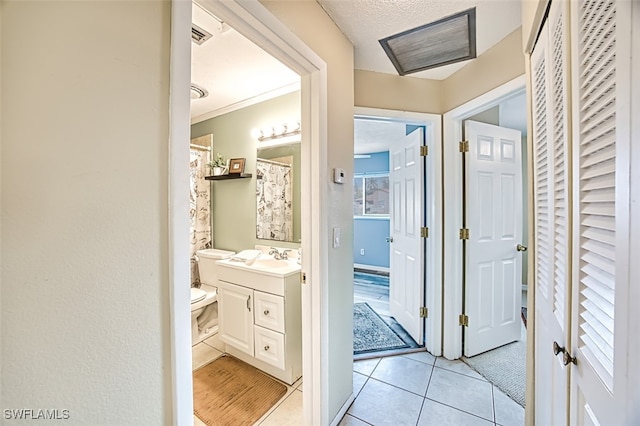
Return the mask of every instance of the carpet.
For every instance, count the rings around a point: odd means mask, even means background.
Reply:
[[[360,354],[366,352],[404,348],[409,347],[367,303],[354,303],[353,330],[354,354]]]
[[[525,406],[526,357],[526,332],[523,324],[521,327],[521,340],[514,342],[492,350],[469,358],[463,356],[463,361],[484,377],[521,406]]]
[[[208,426],[245,425],[252,425],[266,413],[285,395],[287,390],[286,386],[252,366],[231,356],[223,356],[193,372],[194,403],[194,414]]]

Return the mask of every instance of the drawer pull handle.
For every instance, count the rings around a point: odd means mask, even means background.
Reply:
[[[246,304],[248,311],[251,311],[251,296],[248,296]]]
[[[269,315],[270,311],[267,309],[264,310],[264,314],[265,316]]]
[[[270,347],[271,346],[267,345],[264,347],[264,351],[267,352],[269,351]]]

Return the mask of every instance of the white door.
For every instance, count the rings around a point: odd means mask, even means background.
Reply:
[[[640,7],[637,1],[586,1],[572,3],[572,63],[575,67],[572,83],[574,116],[573,161],[573,279],[570,354],[576,358],[576,364],[569,364],[571,381],[569,423],[579,425],[638,425],[639,421],[638,377],[631,374],[637,363],[637,355],[632,342],[637,333],[637,321],[632,312],[638,307],[638,299],[629,298],[629,289],[639,284],[629,276],[629,264],[639,262],[638,258],[629,256],[630,247],[638,247],[637,242],[630,239],[631,206],[638,203],[629,193],[629,184],[638,158],[629,154],[638,143],[629,133],[631,123],[638,119],[637,110],[632,113],[629,92],[638,80],[638,70],[632,70],[631,59],[638,52],[630,47],[632,35],[637,42],[637,29]]]
[[[534,84],[533,97],[533,144],[534,216],[535,232],[534,237],[535,329],[535,371],[546,372],[537,376],[535,415],[536,423],[558,425],[566,423],[569,375],[560,353],[556,356],[553,347],[556,342],[556,352],[569,346],[568,314],[570,303],[570,262],[568,245],[569,231],[569,166],[568,83],[569,73],[566,65],[567,47],[566,23],[568,19],[565,2],[554,2],[531,57]]]
[[[222,341],[252,356],[254,355],[253,304],[253,290],[248,288],[227,283],[219,282],[219,332]]]
[[[424,132],[422,128],[418,128],[403,139],[393,144],[390,150],[390,161],[391,165],[390,176],[391,206],[390,221],[391,225],[390,264],[390,313],[418,344],[423,344],[424,319],[419,316],[424,299],[423,244],[421,229],[423,222],[423,200],[422,202],[424,169],[420,149],[424,139]]]
[[[464,334],[465,345],[464,352],[466,356],[472,356],[520,339],[521,330],[520,317],[522,278],[522,253],[516,249],[522,241],[522,190],[521,135],[519,131],[467,120],[465,127],[469,146],[466,170],[466,220],[469,237],[466,246],[465,312],[468,317],[468,324]]]
[[[586,0],[581,2],[552,2],[549,16],[531,58],[534,168],[535,258],[535,418],[536,424],[605,425],[638,424],[637,370],[633,348],[638,343],[631,311],[638,303],[629,296],[630,289],[638,283],[629,275],[629,265],[637,260],[630,257],[630,226],[632,222],[629,183],[633,181],[630,130],[631,114],[629,92],[634,78],[631,63],[632,16],[640,16],[638,2]],[[573,127],[569,129],[566,114],[570,114]],[[571,27],[568,44],[566,31]]]

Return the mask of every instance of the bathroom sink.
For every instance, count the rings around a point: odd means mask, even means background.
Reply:
[[[268,269],[272,268],[277,269],[292,267],[292,263],[290,261],[282,259],[276,259],[272,257],[266,257],[268,256],[262,257],[257,259],[251,264],[248,266],[259,268],[263,268]]]
[[[272,256],[264,253],[252,262],[235,261],[231,259],[220,260],[216,262],[219,267],[218,280],[238,284],[253,288],[257,290],[275,294],[283,294],[285,283],[291,280],[299,282],[301,266],[295,259],[283,260],[285,259],[276,259]]]

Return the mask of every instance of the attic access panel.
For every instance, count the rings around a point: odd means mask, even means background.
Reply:
[[[380,44],[398,72],[401,76],[441,66],[475,58],[476,54],[476,12],[475,7],[467,10],[401,33],[379,40]]]

